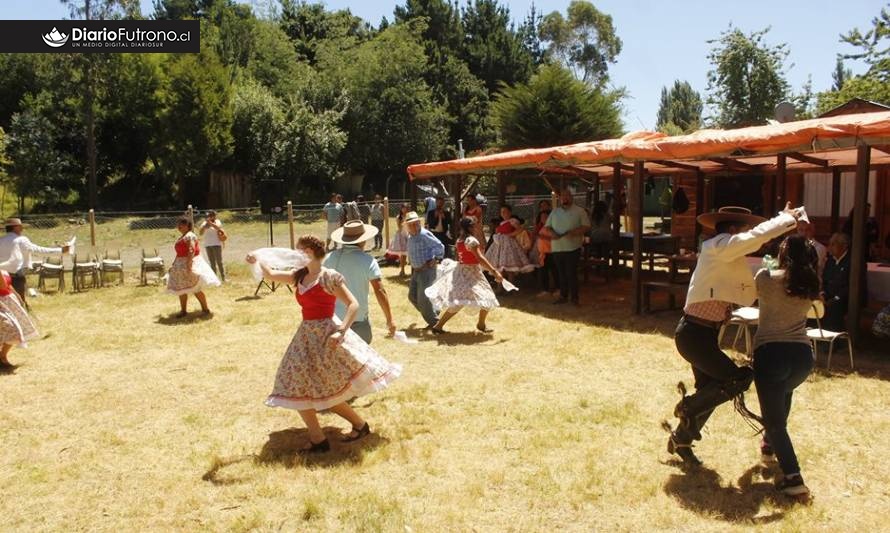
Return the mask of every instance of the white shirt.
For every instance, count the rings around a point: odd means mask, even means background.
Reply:
[[[62,247],[43,247],[33,244],[27,236],[20,236],[13,232],[9,232],[0,239],[0,262],[6,262],[4,269],[11,273],[17,273],[24,269],[31,268],[32,264],[31,253],[58,254],[62,253]]]
[[[200,230],[203,236],[204,246],[221,246],[222,244],[219,238],[218,231],[209,225],[208,221],[205,220],[202,225]],[[220,228],[222,228],[222,223],[218,218],[214,223]]]

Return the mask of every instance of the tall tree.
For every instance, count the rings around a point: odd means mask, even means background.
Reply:
[[[833,84],[832,85],[832,90],[839,91],[842,89],[845,82],[852,77],[852,70],[845,67],[843,58],[839,56],[836,60],[836,65],[832,75]]]
[[[619,101],[621,92],[608,92],[577,79],[569,70],[559,64],[549,64],[541,67],[528,83],[502,87],[492,105],[492,120],[497,129],[502,147],[510,149],[517,148],[540,147],[606,139],[620,136],[622,132]]]
[[[784,62],[788,54],[787,44],[771,45],[766,43],[765,37],[770,28],[746,34],[736,28],[722,32],[718,39],[708,41],[713,47],[708,57],[713,68],[708,73],[708,95],[707,102],[716,113],[712,120],[719,126],[728,128],[762,124],[773,117],[775,106],[789,96],[789,86],[784,75]]]
[[[280,23],[281,27],[294,44],[300,57],[314,65],[318,62],[319,47],[324,43],[336,43],[335,49],[340,50],[351,48],[373,37],[373,31],[367,22],[354,15],[348,10],[327,11],[323,3],[308,3],[302,0],[282,0]]]
[[[687,133],[700,128],[703,105],[701,97],[688,82],[676,80],[671,88],[662,87],[660,102],[656,124],[658,130],[668,133],[676,133],[676,131]]]
[[[403,23],[421,18],[425,19],[425,26],[421,34],[424,41],[428,56],[432,64],[443,65],[449,56],[460,55],[463,45],[464,30],[456,0],[452,3],[446,0],[406,0],[405,6],[397,6],[394,10],[395,23]]]
[[[548,46],[546,55],[571,69],[578,78],[586,82],[602,85],[608,80],[608,66],[615,62],[622,47],[622,43],[616,32],[611,16],[600,11],[588,0],[572,0],[567,10],[567,18],[556,10],[545,16],[540,25],[540,37]]]
[[[518,33],[511,21],[509,8],[501,4],[496,0],[473,0],[461,11],[464,30],[463,56],[473,74],[483,80],[490,93],[494,93],[502,83],[512,84],[527,81],[533,72],[533,57],[523,42],[523,36]]]
[[[543,15],[538,11],[536,6],[532,3],[530,10],[518,31],[524,46],[531,56],[534,67],[536,68],[545,62],[546,56],[544,46],[541,40],[541,33],[540,29],[543,22]]]
[[[844,58],[861,60],[870,66],[866,76],[886,82],[890,82],[890,3],[872,20],[872,27],[863,33],[857,28],[842,36],[841,41],[861,49],[857,52],[845,55]]]

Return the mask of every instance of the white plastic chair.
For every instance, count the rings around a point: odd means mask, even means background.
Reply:
[[[812,345],[814,360],[817,360],[818,350],[818,343],[822,342],[828,343],[829,347],[826,369],[830,371],[830,365],[833,352],[834,342],[839,339],[846,339],[849,353],[851,370],[854,368],[852,343],[848,332],[834,332],[822,329],[821,320],[825,313],[824,304],[820,299],[812,302],[811,308],[807,315],[808,319],[816,319],[818,328],[807,328],[807,336]]]
[[[744,334],[745,346],[745,352],[749,357],[753,355],[753,340],[751,332],[752,327],[756,328],[759,322],[759,308],[755,307],[742,307],[733,311],[730,319],[721,329],[719,336],[718,343],[722,340],[726,327],[732,325],[737,327],[735,336],[733,340],[732,348],[735,350],[739,340]]]

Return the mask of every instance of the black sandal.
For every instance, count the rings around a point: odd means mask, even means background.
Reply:
[[[310,438],[310,446],[306,448],[302,448],[299,452],[308,454],[317,453],[322,453],[330,451],[330,444],[327,438],[317,443],[312,443]]]
[[[481,327],[481,326],[477,324],[476,329],[477,327],[477,330],[483,333],[488,334],[493,333],[494,330],[487,327]]]
[[[370,429],[369,425],[366,421],[362,427],[357,429],[353,427],[353,431],[356,432],[356,436],[351,436],[347,435],[341,439],[341,442],[353,442],[358,440],[370,434]]]

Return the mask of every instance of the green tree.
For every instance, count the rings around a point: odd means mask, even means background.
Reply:
[[[456,2],[452,3],[445,0],[406,0],[405,5],[396,7],[394,11],[395,23],[406,23],[420,18],[425,19],[425,26],[421,34],[428,54],[431,64],[442,66],[450,56],[459,55],[463,47],[464,31],[459,10]]]
[[[70,162],[68,156],[58,149],[58,129],[52,121],[33,108],[39,106],[35,99],[28,97],[23,110],[14,114],[12,118],[7,142],[8,166],[11,183],[19,198],[19,211],[24,212],[24,197],[32,197],[40,201],[51,204],[59,198],[60,186],[64,187],[66,170]]]
[[[688,82],[676,80],[671,88],[666,87],[662,88],[656,124],[658,131],[672,134],[678,132],[687,133],[696,130],[700,127],[703,107],[701,96]]]
[[[472,73],[483,81],[491,94],[497,91],[501,83],[513,84],[527,81],[533,72],[533,57],[524,44],[523,37],[511,22],[509,9],[495,0],[472,0],[462,11],[462,20],[464,29],[463,56]]]
[[[821,114],[841,105],[852,99],[857,98],[890,105],[890,84],[868,76],[856,76],[845,81],[842,89],[838,91],[827,91],[818,94],[816,98],[816,113]]]
[[[571,69],[575,76],[584,81],[602,85],[608,80],[608,70],[609,64],[615,63],[618,55],[621,51],[622,43],[616,32],[611,16],[599,11],[591,2],[584,0],[572,0],[567,10],[567,18],[556,10],[545,16],[540,25],[540,38],[548,45],[546,53],[548,57],[561,63]]]
[[[322,3],[308,3],[302,0],[282,0],[281,5],[280,25],[293,43],[299,56],[314,66],[318,61],[319,46],[323,43],[329,45],[335,43],[338,50],[349,49],[371,38],[374,34],[370,25],[359,17],[352,15],[348,9],[329,12]]]
[[[492,105],[492,119],[500,138],[500,146],[509,149],[552,146],[612,138],[622,135],[619,103],[621,92],[608,92],[577,79],[568,69],[557,64],[549,64],[541,67],[528,83],[502,87]]]
[[[789,96],[789,85],[784,76],[784,62],[788,54],[786,44],[772,45],[766,43],[765,38],[769,28],[745,35],[740,29],[732,28],[721,33],[718,39],[708,41],[713,47],[708,57],[713,67],[708,73],[708,95],[707,102],[714,110],[713,122],[720,127],[730,128],[762,124],[774,115],[775,106]]]
[[[872,27],[863,33],[856,27],[846,35],[842,35],[841,41],[860,49],[858,52],[844,55],[844,59],[855,59],[864,61],[870,67],[865,77],[876,79],[886,82],[890,82],[890,3],[872,20]]]
[[[40,78],[41,63],[46,63],[48,55],[42,54],[0,54],[0,127],[8,128],[13,114],[21,110],[22,98],[27,94],[36,94],[41,89]]]
[[[837,57],[835,69],[832,73],[832,78],[833,82],[832,87],[832,91],[838,91],[842,89],[845,82],[852,77],[852,70],[845,67],[843,57]]]

